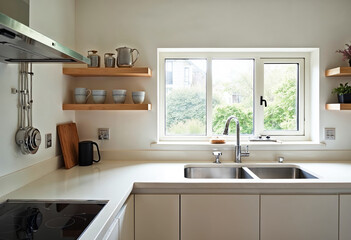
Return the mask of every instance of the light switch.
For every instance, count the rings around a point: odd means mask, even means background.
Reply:
[[[324,139],[327,140],[335,140],[335,128],[325,128],[324,131],[325,129],[324,134]]]
[[[52,147],[52,135],[53,134],[49,133],[45,135],[45,148],[49,148]]]

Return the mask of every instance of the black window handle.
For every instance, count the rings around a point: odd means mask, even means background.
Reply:
[[[266,108],[267,106],[267,102],[264,98],[263,100],[263,96],[260,96],[260,105],[263,105],[263,101],[265,106]]]

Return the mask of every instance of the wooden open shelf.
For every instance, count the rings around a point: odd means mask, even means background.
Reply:
[[[351,110],[351,103],[347,104],[348,103],[328,103],[330,104],[326,104],[325,107],[328,110],[339,110],[337,111],[344,110]]]
[[[325,76],[330,77],[336,77],[351,76],[351,67],[336,67],[338,68],[328,69],[325,71]]]
[[[63,104],[62,109],[65,110],[151,110],[152,105],[150,104]]]
[[[152,72],[150,68],[146,67],[133,67],[131,68],[63,68],[63,74],[72,76],[77,77],[130,77],[150,77],[152,76]]]

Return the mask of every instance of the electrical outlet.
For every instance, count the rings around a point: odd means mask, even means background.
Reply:
[[[53,134],[49,133],[45,135],[45,148],[49,148],[52,147],[52,135]]]
[[[108,128],[98,128],[98,139],[101,140],[109,140],[110,138],[110,129]]]
[[[324,131],[325,129],[324,135],[324,139],[327,140],[335,140],[335,128],[325,128]]]

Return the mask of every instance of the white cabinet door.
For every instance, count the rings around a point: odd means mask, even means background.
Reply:
[[[134,195],[130,195],[129,197],[117,216],[119,220],[119,240],[134,240]]]
[[[134,195],[130,195],[129,197],[114,219],[112,223],[103,238],[103,240],[134,240]]]
[[[154,194],[150,195],[143,195],[135,194],[135,240],[179,240],[179,195],[158,195]]]
[[[338,195],[261,195],[261,240],[324,240],[338,240]]]
[[[351,238],[351,195],[340,195],[340,224],[339,226],[340,230],[339,235],[340,233],[339,240],[350,240]]]
[[[119,240],[119,219],[116,217],[113,221],[103,238],[103,240]]]
[[[246,240],[259,240],[259,195],[181,195],[181,240],[212,240],[216,239],[221,240],[231,240],[235,239]]]

